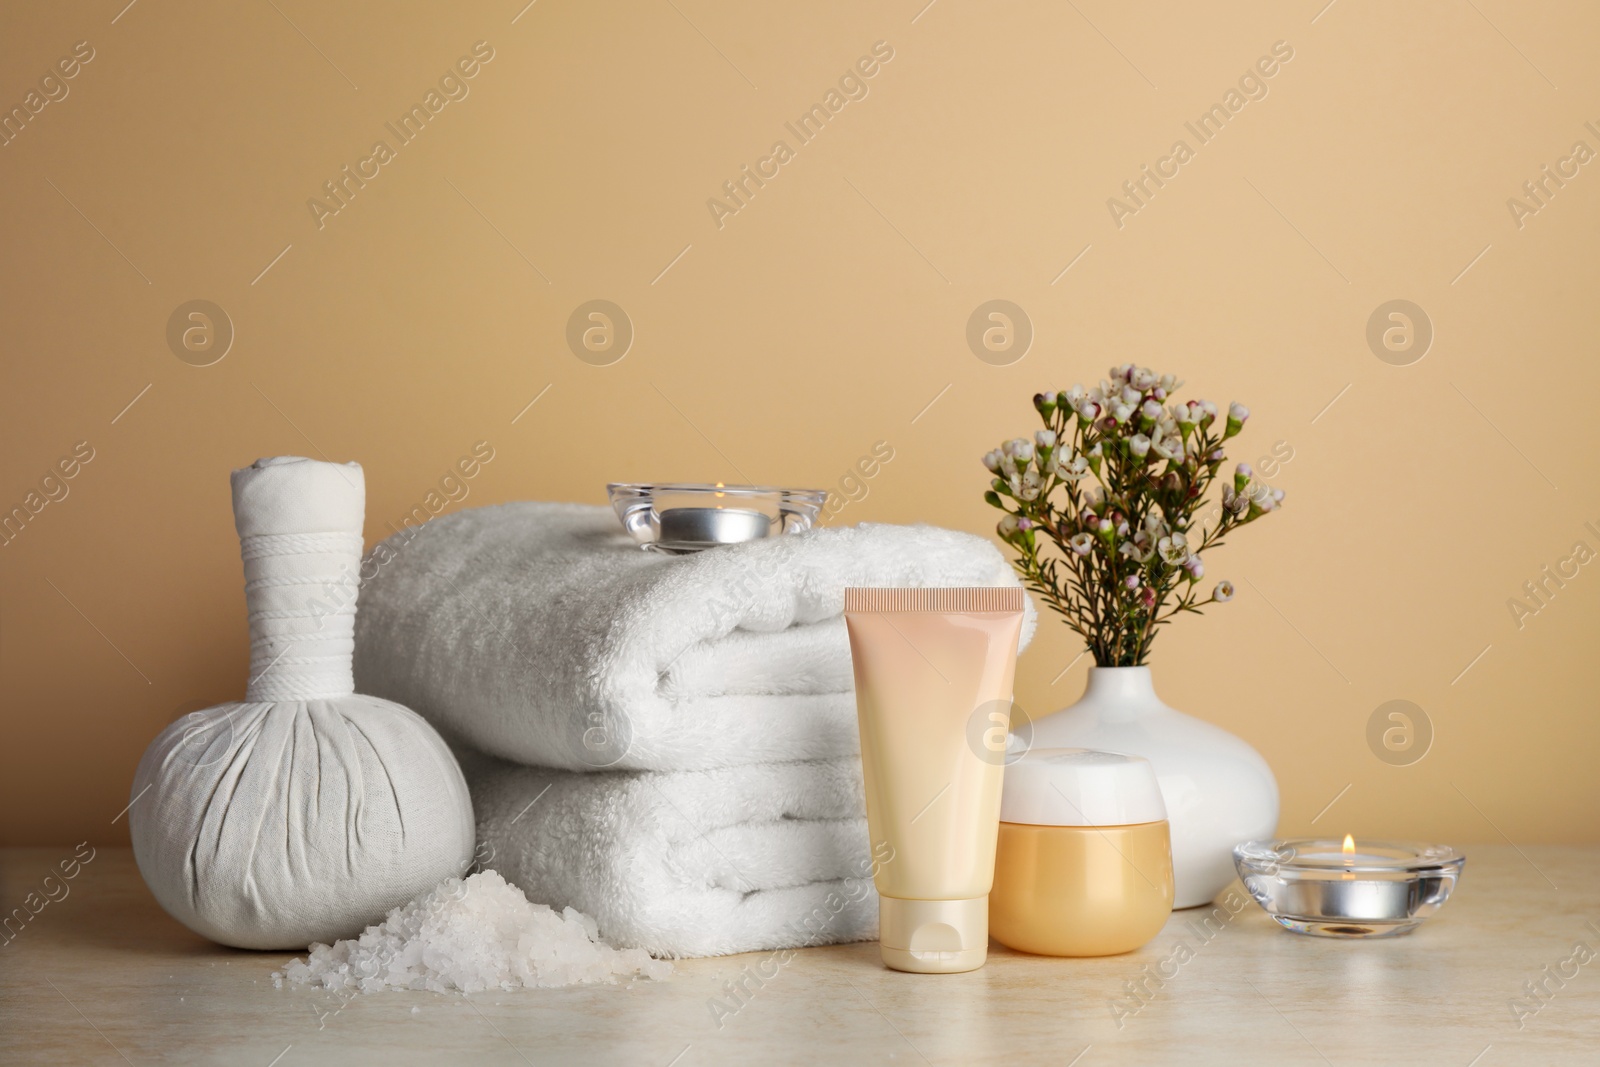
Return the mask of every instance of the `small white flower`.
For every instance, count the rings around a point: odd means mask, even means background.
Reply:
[[[1128,446],[1133,455],[1143,457],[1147,455],[1151,446],[1151,439],[1142,433],[1137,433],[1128,438]]]
[[[1016,533],[1018,529],[1018,516],[1008,513],[997,523],[997,531],[1002,538],[1006,538]]]
[[[1216,405],[1208,400],[1202,399],[1198,401],[1191,402],[1192,406],[1197,406],[1200,410],[1200,421],[1215,418],[1218,412]]]
[[[1280,505],[1282,504],[1286,495],[1285,489],[1277,488],[1272,489],[1272,496],[1275,502]]]
[[[1253,469],[1250,464],[1241,461],[1236,468],[1236,475],[1247,480],[1253,476]]]
[[[1143,398],[1141,391],[1130,386],[1124,386],[1120,393],[1120,398],[1123,404],[1132,407],[1137,407],[1141,402]]]
[[[1093,538],[1089,533],[1080,532],[1069,539],[1069,546],[1073,552],[1080,556],[1087,556],[1093,547]]]
[[[990,471],[995,473],[999,472],[1003,455],[999,450],[992,450],[983,456],[983,464]]]
[[[1227,580],[1221,580],[1217,585],[1214,591],[1213,596],[1216,601],[1225,603],[1233,598],[1235,593],[1234,584]]]
[[[1159,380],[1160,387],[1170,394],[1185,383],[1181,380],[1176,378],[1176,376],[1171,374],[1162,374]]]
[[[1011,442],[1011,455],[1020,463],[1025,463],[1031,460],[1034,454],[1034,445],[1026,439],[1018,438]]]
[[[1079,401],[1074,410],[1083,421],[1092,422],[1098,418],[1103,410],[1101,404],[1090,398],[1086,397]]]
[[[1145,401],[1140,407],[1140,411],[1143,416],[1153,421],[1158,420],[1166,413],[1160,403],[1153,399]]]
[[[1111,408],[1111,416],[1117,424],[1126,423],[1133,413],[1134,408],[1127,404],[1118,403]]]
[[[1054,430],[1042,429],[1035,432],[1035,442],[1040,449],[1053,448],[1058,438]]]
[[[1022,474],[1019,495],[1024,501],[1031,501],[1037,499],[1041,490],[1042,476],[1036,471],[1030,469]]]
[[[1185,403],[1180,403],[1172,407],[1172,415],[1179,426],[1192,426],[1199,418],[1202,412],[1192,405]]]
[[[1124,580],[1123,584],[1129,591],[1138,589],[1140,582],[1138,575],[1128,575]]]
[[[1085,496],[1085,500],[1089,507],[1093,509],[1097,509],[1105,503],[1105,491],[1103,486],[1096,485],[1091,487]]]
[[[1160,539],[1158,543],[1158,549],[1163,560],[1170,564],[1178,565],[1184,562],[1189,556],[1186,534],[1181,533],[1174,533]]]
[[[1133,373],[1129,382],[1136,388],[1142,390],[1148,389],[1155,385],[1159,380],[1156,374],[1148,368],[1138,368]]]
[[[1082,455],[1074,455],[1071,459],[1063,462],[1057,457],[1054,463],[1056,476],[1067,481],[1076,481],[1088,475],[1089,467],[1087,460]]]
[[[1199,555],[1190,555],[1184,562],[1182,566],[1189,576],[1192,582],[1204,576],[1204,567]]]
[[[1274,510],[1278,503],[1275,497],[1273,489],[1264,483],[1257,482],[1249,486],[1245,493],[1250,504],[1264,513]]]
[[[1237,421],[1241,423],[1248,419],[1251,414],[1247,406],[1237,402],[1232,402],[1229,408],[1229,419]]]
[[[1181,461],[1184,457],[1184,445],[1181,437],[1165,434],[1158,432],[1152,440],[1151,449],[1158,457],[1173,461]]]
[[[1084,387],[1076,382],[1070,389],[1062,391],[1060,395],[1060,403],[1074,408],[1086,395]]]

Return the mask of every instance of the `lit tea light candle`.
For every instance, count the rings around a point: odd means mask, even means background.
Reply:
[[[1353,835],[1347,834],[1338,851],[1319,852],[1315,851],[1303,851],[1296,854],[1303,860],[1338,861],[1348,865],[1370,863],[1382,864],[1388,861],[1388,857],[1372,853],[1357,852]]]
[[[1393,936],[1410,932],[1447,900],[1466,858],[1447,846],[1370,843],[1359,851],[1351,834],[1341,842],[1310,840],[1247,842],[1234,849],[1236,867],[1252,897],[1281,925],[1296,932],[1338,937]]]
[[[813,527],[826,500],[827,491],[790,488],[693,483],[610,483],[606,491],[625,530],[642,549],[673,555],[689,554],[714,547],[806,532]]]
[[[763,512],[748,508],[729,507],[720,481],[709,498],[711,506],[675,507],[663,509],[658,514],[660,542],[699,546],[738,543],[764,538],[770,531],[772,519]]]
[[[723,544],[738,543],[767,537],[773,520],[761,512],[747,509],[720,507],[680,507],[666,509],[659,513],[660,541],[666,543],[701,544]]]

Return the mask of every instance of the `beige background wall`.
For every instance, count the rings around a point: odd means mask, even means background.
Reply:
[[[0,107],[16,107],[77,41],[94,56],[0,153],[4,385],[0,395],[0,505],[9,510],[82,440],[94,456],[0,553],[0,842],[121,841],[131,772],[146,742],[178,713],[242,693],[247,640],[226,473],[265,454],[359,459],[368,471],[370,544],[480,440],[496,455],[451,508],[527,498],[601,501],[608,479],[699,479],[833,486],[880,440],[895,456],[832,521],[924,521],[989,532],[980,453],[1034,423],[1028,397],[1133,359],[1188,378],[1186,393],[1253,406],[1239,459],[1293,449],[1276,476],[1290,505],[1207,562],[1242,589],[1234,604],[1171,629],[1156,646],[1157,683],[1169,702],[1242,734],[1271,761],[1283,786],[1282,830],[1511,842],[1599,841],[1600,566],[1585,566],[1519,629],[1506,602],[1581,541],[1600,551],[1596,338],[1600,164],[1585,165],[1536,213],[1515,220],[1506,201],[1582,142],[1600,152],[1600,10],[1589,4],[1305,2],[1190,4],[901,2],[738,5],[690,1],[405,4],[104,2],[9,6],[0,18]],[[371,148],[479,40],[494,58],[336,214],[317,224],[306,202]],[[1087,668],[1062,628],[1047,627],[1021,664],[1020,699],[1037,714],[1075,699]],[[1003,367],[979,361],[964,340],[969,314],[991,298],[1019,304],[1036,332],[1026,357]],[[625,308],[637,336],[612,366],[580,362],[563,339],[572,310],[597,297]],[[168,348],[168,317],[195,298],[220,305],[237,335],[219,363],[195,367]],[[1368,316],[1394,298],[1420,305],[1436,334],[1420,362],[1391,366],[1368,348]],[[1420,706],[1435,736],[1421,761],[1391,766],[1368,748],[1368,718],[1395,698]],[[784,130],[880,40],[894,55],[809,145]],[[1294,54],[1207,145],[1185,130],[1281,40]],[[1182,137],[1195,156],[1119,229],[1106,202]],[[719,228],[706,201],[782,138],[795,157]]]

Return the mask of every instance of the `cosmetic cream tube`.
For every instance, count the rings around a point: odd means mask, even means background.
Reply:
[[[880,865],[874,879],[880,894],[880,946],[884,964],[896,970],[923,973],[951,973],[977,969],[987,960],[988,896],[993,880],[1005,752],[1024,604],[1021,588],[937,589],[851,588],[845,592],[845,613],[853,659],[868,824],[873,846],[887,845],[892,859]]]

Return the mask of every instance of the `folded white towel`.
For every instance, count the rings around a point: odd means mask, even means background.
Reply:
[[[374,549],[364,566],[356,639],[355,676],[360,690],[405,703],[452,736],[486,752],[530,765],[582,770],[608,767],[673,770],[837,757],[859,749],[848,646],[841,619],[845,586],[1016,586],[1018,580],[995,546],[982,537],[933,527],[876,525],[814,530],[674,558],[641,551],[606,508],[572,504],[520,503],[462,511],[398,533]],[[1030,604],[1024,630],[1024,645],[1035,621]]]
[[[869,939],[877,934],[878,909],[864,811],[859,761],[854,758],[691,771],[579,773],[522,767],[463,750],[460,754],[477,813],[480,861],[523,889],[530,899],[558,908],[571,906],[596,918],[603,937],[619,947],[642,947],[657,956],[694,957]]]

